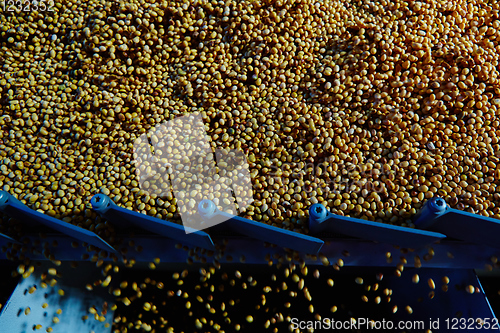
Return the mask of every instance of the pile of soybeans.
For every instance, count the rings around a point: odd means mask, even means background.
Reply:
[[[307,234],[308,207],[319,202],[335,214],[412,227],[411,218],[428,198],[440,195],[451,207],[491,217],[500,218],[500,161],[499,138],[500,92],[498,68],[500,53],[500,1],[384,1],[327,0],[323,1],[137,1],[59,0],[46,2],[45,10],[18,11],[18,5],[7,2],[0,13],[0,187],[33,209],[96,232],[106,240],[113,236],[113,228],[96,216],[89,203],[93,195],[104,192],[118,205],[152,216],[180,223],[175,196],[158,197],[139,187],[133,153],[134,141],[157,126],[184,114],[201,113],[213,148],[242,150],[248,158],[255,200],[243,214],[246,218]]]

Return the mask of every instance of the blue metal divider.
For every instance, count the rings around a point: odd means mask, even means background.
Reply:
[[[106,196],[99,194],[92,198],[91,203],[94,210],[103,218],[111,222],[119,232],[131,227],[147,230],[150,234],[136,235],[133,240],[135,245],[144,248],[139,252],[130,247],[127,256],[138,262],[151,262],[152,258],[160,258],[163,263],[185,263],[191,256],[181,245],[187,245],[209,253],[224,244],[224,252],[235,258],[244,256],[247,264],[268,264],[269,256],[287,258],[292,261],[299,259],[308,265],[337,264],[342,256],[342,266],[393,267],[404,258],[405,265],[420,267],[427,277],[439,279],[445,269],[460,281],[460,288],[450,288],[443,301],[420,307],[427,316],[432,310],[442,314],[445,304],[460,304],[461,313],[487,318],[495,317],[473,270],[480,269],[489,262],[491,257],[500,255],[500,243],[496,241],[500,228],[500,224],[497,220],[449,208],[442,198],[434,198],[427,201],[413,220],[417,229],[402,227],[331,214],[324,206],[317,204],[310,207],[309,230],[311,236],[267,225],[219,211],[213,202],[203,200],[198,207],[199,214],[207,221],[218,219],[225,221],[211,228],[208,232],[192,230],[188,235],[182,225],[151,217],[117,206]],[[120,252],[94,233],[35,211],[24,205],[6,192],[0,192],[0,211],[18,219],[23,223],[28,221],[45,225],[59,233],[47,236],[46,241],[72,239],[84,241],[110,253]],[[58,260],[81,260],[81,251],[64,247],[52,250]],[[413,294],[415,287],[409,279],[398,278],[394,280],[394,287],[407,290]],[[8,235],[2,235],[0,242],[9,243],[20,242]],[[466,292],[465,287],[470,285],[480,292],[473,297]],[[35,260],[45,260],[44,256],[35,252],[26,255]],[[231,262],[225,255],[214,258],[220,263]],[[103,256],[103,260],[116,260],[116,256]],[[227,235],[226,231],[231,231],[232,235]]]
[[[392,244],[408,248],[420,248],[438,241],[445,238],[447,236],[440,233],[414,229],[375,222],[332,214],[321,204],[313,204],[309,210],[309,228],[311,233],[316,234],[320,232],[332,232],[372,241]]]

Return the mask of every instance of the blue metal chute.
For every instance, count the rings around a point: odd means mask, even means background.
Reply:
[[[86,229],[75,226],[29,208],[10,194],[4,191],[0,191],[0,211],[23,222],[24,221],[36,224],[41,224],[49,228],[78,240],[82,241],[95,246],[101,249],[114,253],[117,251],[114,248],[96,234]]]
[[[292,262],[316,266],[329,266],[339,270],[339,274],[349,274],[349,268],[357,274],[365,271],[372,275],[381,274],[385,276],[383,283],[391,290],[389,307],[396,306],[401,309],[394,314],[396,319],[425,320],[439,313],[441,317],[452,318],[461,312],[465,318],[495,318],[494,313],[473,269],[483,268],[496,257],[500,257],[500,249],[494,241],[497,224],[496,220],[451,209],[439,198],[429,200],[414,219],[416,226],[430,230],[414,229],[331,214],[323,205],[317,204],[310,207],[309,229],[313,236],[306,235],[257,222],[219,210],[213,201],[207,200],[199,202],[196,217],[200,217],[200,228],[191,228],[152,217],[117,206],[109,197],[99,194],[91,199],[92,208],[102,217],[108,220],[120,231],[130,229],[143,229],[149,232],[135,234],[127,238],[125,231],[118,235],[128,241],[133,240],[133,245],[125,245],[139,269],[154,258],[160,259],[162,265],[157,269],[166,269],[187,263],[203,265],[212,259],[219,264],[234,264],[234,258],[243,258],[245,265],[267,266],[270,262],[281,263],[284,258]],[[64,309],[68,317],[66,327],[76,325],[72,330],[76,332],[93,330],[101,332],[109,332],[99,327],[90,327],[88,322],[75,323],[71,318],[79,318],[82,314],[74,315],[80,307],[74,304],[87,302],[83,287],[79,286],[69,293],[69,301],[65,302],[55,298],[48,301]],[[0,317],[0,323],[8,323],[10,331],[15,331],[27,322],[32,325],[31,317],[16,318],[19,308],[32,301],[31,295],[21,296],[21,291],[27,290],[25,284],[20,284]],[[52,222],[53,218],[31,210],[15,199],[2,194],[0,198],[0,210],[23,221],[30,219],[38,223],[48,220]],[[65,265],[65,261],[83,261],[80,249],[66,246],[51,247],[51,254]],[[50,234],[43,240],[45,244],[62,244],[71,241],[70,233],[65,234]],[[429,297],[429,284],[424,282],[431,279],[438,284],[445,275],[452,281],[448,286],[437,286]],[[25,252],[26,259],[44,261],[48,257],[39,251]],[[39,309],[32,312],[33,320],[45,323],[44,312]],[[470,225],[480,230],[487,229],[486,235],[469,231]],[[394,275],[394,266],[404,263],[404,270]],[[78,271],[69,271],[70,280],[81,275]],[[102,257],[103,262],[118,261],[112,256]],[[193,251],[186,251],[186,247],[177,244],[198,247]],[[417,273],[421,282],[417,284],[411,279]],[[210,225],[210,235],[200,230]],[[34,213],[43,215],[44,219],[32,217]],[[412,309],[412,315],[405,311],[406,306]],[[216,248],[213,243],[225,245]],[[441,328],[446,323],[441,318]],[[30,279],[31,284],[38,282]],[[27,235],[32,238],[38,235]]]
[[[368,221],[356,218],[348,217],[332,214],[321,204],[315,204],[311,206],[309,211],[310,215],[309,226],[311,233],[316,234],[322,232],[332,232],[349,236],[377,242],[392,244],[408,248],[420,248],[437,241],[446,237],[446,236],[440,233],[397,226],[376,222]]]
[[[211,250],[216,248],[210,236],[204,232],[153,217],[123,208],[118,206],[108,197],[102,194],[96,194],[91,200],[92,208],[100,215],[104,218],[112,222],[118,228],[123,227],[127,227],[131,225],[165,237],[171,238],[180,242]]]
[[[447,237],[472,243],[484,245],[496,248],[500,248],[500,243],[499,239],[500,233],[500,221],[497,219],[483,216],[450,208],[442,198],[437,197],[428,200],[418,214],[414,217],[414,224],[419,228],[444,233]]]
[[[114,311],[107,304],[111,304],[113,299],[105,289],[100,290],[96,289],[92,292],[83,287],[101,271],[91,263],[84,263],[78,271],[72,268],[68,262],[56,268],[60,274],[57,278],[57,285],[48,285],[42,290],[32,293],[27,291],[34,286],[40,286],[45,282],[41,274],[54,266],[45,261],[36,272],[20,280],[8,301],[0,312],[0,332],[10,333],[27,332],[51,332],[46,328],[51,327],[53,332],[87,333],[91,332],[104,333],[111,333]],[[92,318],[85,320],[84,316],[89,316],[88,308],[95,307],[102,314],[101,309],[107,309],[104,321],[96,320]],[[26,308],[30,309],[29,315],[20,315],[20,309],[23,313]],[[52,319],[56,317],[61,320],[56,324]],[[51,305],[46,308],[42,307],[43,302]],[[36,325],[41,325],[44,329],[35,329]],[[59,294],[59,290],[65,290],[63,295]]]
[[[392,274],[387,274],[384,279],[394,292],[391,296],[391,304],[397,305],[399,309],[394,316],[401,321],[424,321],[426,329],[432,327],[432,332],[439,332],[468,331],[456,320],[459,314],[470,323],[471,318],[496,318],[491,306],[473,269],[423,268],[407,268],[402,276],[398,277]],[[443,286],[442,280],[445,275],[451,282],[445,292],[442,288]],[[411,282],[413,274],[418,274],[420,283]],[[430,289],[428,282],[431,278],[435,284],[435,289]],[[472,286],[475,291],[471,294],[466,291],[467,286]],[[405,311],[405,306],[410,306],[412,313]],[[491,331],[484,326],[481,331]],[[432,298],[428,296],[429,292],[434,292]],[[418,330],[419,333],[425,330]]]
[[[211,224],[219,224],[213,228],[218,229],[227,229],[240,234],[246,236],[276,245],[305,253],[317,254],[325,242],[317,238],[276,227],[254,221],[219,210],[214,203],[210,200],[205,199],[200,202],[198,206],[198,211],[202,218]]]

